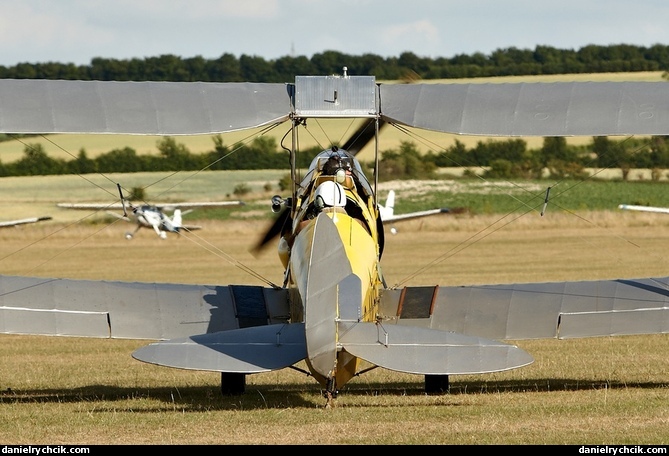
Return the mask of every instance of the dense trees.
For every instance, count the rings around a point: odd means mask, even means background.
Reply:
[[[310,58],[303,56],[285,56],[271,61],[258,56],[242,55],[238,57],[225,52],[218,59],[208,60],[199,56],[184,58],[173,55],[119,60],[99,57],[92,59],[90,64],[77,66],[70,63],[20,63],[11,67],[0,66],[0,78],[75,79],[234,82],[285,82],[294,80],[295,75],[312,75],[339,74],[345,65],[351,74],[374,75],[380,80],[396,80],[406,78],[428,79],[522,75],[614,72],[669,71],[669,46],[658,44],[648,47],[621,44],[607,46],[589,45],[577,50],[538,46],[533,49],[520,49],[513,47],[496,50],[490,54],[456,55],[452,57],[427,58],[406,51],[398,57],[385,58],[374,54],[352,55],[330,50],[315,54]]]
[[[542,178],[547,173],[552,178],[585,178],[584,168],[621,168],[625,179],[632,168],[648,168],[656,170],[653,175],[660,176],[659,170],[669,168],[669,137],[656,136],[649,139],[612,140],[605,137],[594,137],[592,143],[586,146],[570,146],[563,137],[549,137],[544,139],[542,147],[534,150],[528,149],[525,141],[518,138],[500,141],[484,140],[469,149],[459,142],[440,152],[421,155],[413,142],[402,142],[398,148],[382,151],[378,175],[383,179],[433,178],[437,168],[464,167],[487,177],[508,178]],[[192,154],[186,146],[167,136],[156,143],[156,155],[139,155],[130,147],[114,149],[93,159],[82,149],[76,158],[68,161],[48,157],[40,144],[31,144],[25,139],[24,157],[13,163],[0,163],[0,176],[69,174],[158,171],[187,171],[253,169],[289,169],[289,154],[279,147],[273,137],[258,137],[252,143],[232,149],[223,143],[221,136],[215,136],[211,152]],[[321,148],[303,151],[297,157],[297,166],[305,170]],[[372,163],[362,163],[371,172]]]

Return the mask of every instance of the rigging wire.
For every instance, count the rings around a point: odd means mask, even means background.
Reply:
[[[265,134],[280,125],[279,123],[269,125],[256,132],[250,134],[235,143],[228,152],[203,168],[192,173],[160,193],[158,197],[165,194],[197,175],[242,149],[244,145],[249,143],[254,139]],[[277,288],[279,287],[250,268],[199,236],[183,236],[202,248],[272,287]],[[106,209],[102,208],[95,210],[72,223],[68,224],[1,258],[1,261],[31,247],[60,232],[79,224]],[[56,254],[30,269],[29,272],[36,270],[61,255],[70,251],[85,241],[95,236],[123,219],[117,218],[89,235],[66,247]],[[79,178],[117,198],[117,194],[96,183],[82,174],[74,173]],[[45,140],[74,159],[79,160],[76,156],[46,136],[39,135]],[[184,171],[174,171],[144,187],[146,189],[175,176]],[[122,186],[103,173],[97,173],[115,186],[116,192],[121,192]],[[31,145],[23,141],[18,137],[13,138],[23,144],[26,148],[35,149]],[[113,206],[116,202],[112,202],[107,207]],[[192,234],[194,232],[183,228]]]
[[[483,176],[476,174],[477,178],[503,191],[514,200],[518,202],[519,206],[515,208],[459,244],[428,263],[395,284],[393,288],[399,287],[434,266],[450,258],[520,218],[534,212],[539,212],[542,216],[548,203],[548,193],[551,192],[550,203],[570,215],[592,226],[604,229],[610,229],[558,204],[556,200],[563,194],[584,183],[589,180],[593,180],[599,175],[613,166],[606,166],[599,169],[585,179],[563,188],[568,180],[564,177],[550,185],[545,193],[537,193],[532,191],[520,184],[513,182],[506,182],[530,196],[529,200],[523,200],[510,193],[495,183],[489,181]],[[412,131],[403,126],[391,123],[396,128],[426,146],[434,152],[439,145]],[[613,234],[616,238],[637,248],[642,248],[638,244],[618,234]],[[497,225],[521,209],[526,209],[523,213],[497,227]],[[643,144],[633,151],[632,155],[637,154],[649,144]],[[556,193],[555,188],[562,183],[562,190]],[[624,140],[623,144],[632,138],[628,137]],[[614,258],[617,262],[621,262],[621,258]],[[474,165],[482,169],[486,169],[478,165]],[[535,205],[535,200],[540,202]],[[590,243],[587,239],[583,241]],[[540,206],[544,209],[539,210]],[[594,162],[593,158],[590,163]]]

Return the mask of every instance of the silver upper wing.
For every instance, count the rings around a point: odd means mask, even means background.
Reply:
[[[294,102],[289,84],[256,83],[152,82],[121,82],[0,79],[0,133],[104,133],[161,135],[214,134],[258,127],[288,120]],[[379,84],[378,112],[384,120],[418,128],[458,134],[490,136],[584,136],[669,135],[669,82],[557,82],[553,83],[450,84]]]
[[[669,133],[669,82],[556,82],[551,83],[451,84],[398,84],[380,86],[381,111],[385,120],[423,129],[466,135],[501,136],[605,136],[638,135],[665,135]]]
[[[0,132],[13,133],[80,133],[162,135],[183,135],[220,133],[253,128],[284,121],[290,112],[290,101],[285,84],[178,82],[120,82],[48,80],[20,80],[6,79],[0,81]]]

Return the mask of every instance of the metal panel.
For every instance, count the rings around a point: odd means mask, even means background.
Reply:
[[[108,314],[104,312],[84,312],[49,310],[41,310],[7,307],[1,307],[0,312],[0,319],[3,323],[3,333],[16,334],[36,334],[66,336],[77,336],[105,338],[110,337],[110,330],[108,320]]]
[[[656,334],[669,333],[669,308],[661,309],[647,309],[595,312],[570,313],[562,314],[560,320],[559,335],[560,339],[585,337],[647,334],[651,333]]]
[[[377,113],[377,88],[374,76],[338,76],[296,76],[295,87],[295,114],[299,117],[374,117]]]
[[[421,287],[406,287],[402,295],[402,299],[400,303],[400,318],[429,318],[434,300],[437,293],[438,287],[434,286],[425,286]]]
[[[233,297],[235,303],[236,313],[240,328],[268,325],[268,313],[265,304],[264,295],[262,291],[263,287],[257,286],[251,286],[235,285],[230,287]]]

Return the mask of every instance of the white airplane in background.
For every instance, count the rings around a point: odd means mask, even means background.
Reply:
[[[50,220],[53,218],[49,216],[45,216],[43,217],[36,217],[21,219],[0,222],[0,228],[7,227],[15,227],[19,225],[36,223],[42,221]]]
[[[98,203],[57,203],[58,207],[70,209],[91,210],[104,210],[109,214],[126,221],[138,224],[133,232],[126,232],[125,236],[128,240],[132,239],[138,230],[142,228],[152,228],[161,239],[166,239],[168,232],[177,233],[182,230],[191,231],[201,229],[201,226],[191,225],[183,225],[182,220],[183,215],[197,208],[236,207],[245,204],[241,201],[226,201],[222,202],[191,202],[167,203],[163,205],[156,205],[144,204],[136,207],[127,202],[132,212],[127,212],[125,203],[102,204]],[[123,210],[123,214],[111,211],[111,209]],[[173,211],[172,217],[168,216],[164,211]],[[182,208],[189,208],[184,212]]]
[[[394,214],[395,192],[394,190],[390,190],[387,196],[385,205],[379,205],[379,211],[382,222],[394,222],[418,218],[451,212],[450,208],[440,208],[413,212],[402,214]],[[390,230],[391,234],[397,234],[397,229],[391,226]]]
[[[661,207],[644,206],[638,205],[632,205],[622,204],[617,207],[623,210],[629,210],[649,212],[664,213],[669,213],[669,208]]]

